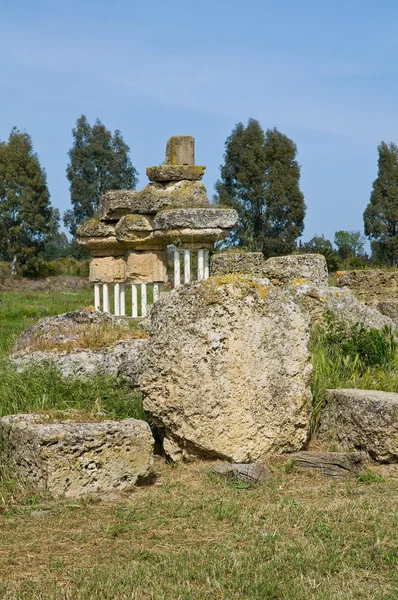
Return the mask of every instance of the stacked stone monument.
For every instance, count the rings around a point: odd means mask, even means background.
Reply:
[[[167,245],[174,245],[174,273],[173,282],[175,287],[194,279],[200,280],[209,277],[210,252],[215,242],[228,236],[237,221],[237,212],[231,209],[210,207],[205,186],[201,181],[206,167],[194,164],[194,138],[190,136],[174,136],[167,141],[166,158],[164,165],[148,167],[146,171],[150,182],[142,191],[128,190],[109,191],[100,198],[99,215],[80,227],[77,232],[77,241],[89,250],[91,255],[90,270],[90,280],[95,286],[95,308],[110,312],[109,285],[114,285],[115,315],[126,315],[126,282],[132,285],[132,317],[145,316],[147,308],[147,285],[153,285],[153,301],[157,300],[162,286],[168,281],[167,264]],[[192,253],[197,253],[197,278],[191,274]],[[183,277],[181,277],[181,263],[183,267]],[[142,309],[138,315],[138,306]]]

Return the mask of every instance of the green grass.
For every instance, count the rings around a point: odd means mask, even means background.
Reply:
[[[0,416],[22,412],[33,412],[37,410],[65,410],[72,408],[98,412],[103,411],[110,418],[121,419],[130,417],[137,418],[145,418],[140,394],[111,378],[103,377],[96,377],[89,380],[79,379],[64,379],[54,367],[35,366],[23,373],[17,373],[7,358],[18,335],[26,328],[44,317],[75,310],[92,304],[92,289],[81,289],[71,291],[53,290],[49,291],[13,292],[1,292],[0,298]]]

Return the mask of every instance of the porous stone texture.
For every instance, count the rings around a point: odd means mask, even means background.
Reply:
[[[148,241],[153,238],[152,218],[148,215],[131,214],[122,217],[115,227],[115,232],[118,242],[126,242],[130,244]]]
[[[216,253],[211,256],[211,272],[212,276],[226,275],[230,273],[235,274],[249,275],[249,276],[262,278],[264,274],[264,255],[260,252],[224,252],[220,253]]]
[[[334,389],[327,391],[325,408],[321,412],[317,437],[339,450],[346,451],[354,449],[367,452],[372,459],[381,462],[398,462],[398,393],[369,390],[351,389]]]
[[[279,257],[272,257],[265,261],[264,270],[264,276],[268,277],[275,285],[287,285],[295,283],[311,283],[320,286],[328,286],[328,274],[326,261],[324,256],[317,254],[304,254],[302,255],[291,255]]]
[[[195,159],[195,147],[194,149],[195,142],[194,137],[190,136],[176,135],[178,136],[173,136],[168,140],[166,148],[166,158],[165,163],[169,165],[194,165]]]
[[[336,286],[344,288],[348,287],[360,300],[370,304],[374,304],[385,301],[398,301],[398,270],[390,271],[378,269],[362,269],[364,270],[341,271],[335,273],[335,280]]]
[[[127,278],[134,282],[167,282],[167,277],[166,273],[167,265],[167,254],[166,250],[161,250],[157,251],[148,251],[144,252],[134,251],[129,251],[127,259]]]
[[[202,179],[206,167],[197,165],[169,165],[165,164],[161,166],[154,166],[146,168],[146,173],[150,181],[157,182],[164,182],[188,180],[189,181],[197,181]]]
[[[263,483],[271,479],[271,472],[266,466],[260,463],[237,464],[225,463],[213,465],[211,473],[219,477],[233,482],[236,481],[241,481],[245,483]]]
[[[140,477],[148,476],[153,460],[154,440],[147,422],[134,419],[127,419],[123,421],[76,422],[76,415],[71,421],[64,415],[59,422],[51,422],[54,418],[58,421],[59,417],[49,414],[22,414],[3,417],[0,421],[0,454],[4,473],[10,473],[25,486],[54,497],[77,497],[85,494],[128,490],[132,488]]]
[[[398,327],[398,301],[390,300],[392,301],[387,301],[377,302],[375,308],[384,315],[390,318],[394,323],[395,327]]]
[[[138,193],[134,190],[113,190],[105,193],[99,200],[99,217],[101,221],[118,221],[123,216],[132,212],[135,202],[135,198]]]
[[[134,387],[138,387],[138,380],[142,366],[142,357],[147,343],[147,339],[130,339],[117,342],[101,350],[82,350],[74,352],[31,352],[11,358],[18,372],[29,371],[32,365],[37,364],[43,365],[50,364],[55,366],[64,378],[87,378],[100,375],[124,380]]]
[[[363,323],[365,328],[370,328],[381,329],[386,326],[394,328],[394,322],[388,317],[382,314],[377,310],[361,302],[347,289],[332,287],[315,286],[311,284],[296,284],[288,288],[296,303],[309,313],[312,324],[324,324],[327,313],[328,311],[338,320],[354,324],[359,322]]]
[[[124,282],[126,278],[126,261],[125,257],[119,257],[108,256],[104,257],[94,257],[90,262],[90,272],[89,279],[91,283],[99,283]]]
[[[163,434],[165,451],[174,460],[193,457],[220,457],[237,462],[253,462],[269,454],[295,451],[301,448],[307,439],[312,400],[310,390],[311,363],[308,350],[309,330],[308,318],[283,291],[249,278],[229,275],[186,285],[160,299],[152,308],[150,334],[140,386],[144,394],[144,406]]]
[[[79,244],[91,251],[103,251],[109,254],[114,254],[118,252],[118,250],[122,251],[116,237],[114,224],[107,222],[100,221],[97,219],[92,219],[79,227],[76,232],[76,237]]]
[[[154,231],[154,241],[159,243],[166,244],[183,245],[184,247],[193,249],[196,243],[198,249],[199,248],[211,247],[215,242],[226,238],[230,233],[230,229],[212,228],[203,229],[189,228],[179,228],[181,229],[159,230]]]
[[[201,208],[180,208],[176,209],[171,209],[158,212],[153,222],[153,228],[156,230],[167,230],[181,228],[208,229],[212,228],[231,229],[236,225],[238,218],[237,212],[233,209]]]

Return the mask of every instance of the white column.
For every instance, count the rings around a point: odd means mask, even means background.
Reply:
[[[207,248],[207,250],[204,250],[204,279],[208,279],[210,275],[210,252]]]
[[[138,316],[138,301],[137,286],[136,284],[132,284],[132,317],[137,318]]]
[[[141,314],[142,318],[147,316],[147,284],[142,282],[141,287]]]
[[[114,312],[115,316],[119,316],[120,314],[120,284],[115,282],[114,287]]]
[[[203,249],[198,251],[198,275],[197,277],[199,281],[204,279],[204,251]]]
[[[174,253],[174,287],[176,288],[181,285],[180,284],[180,254],[179,250],[175,248]]]
[[[190,250],[186,249],[184,249],[184,283],[189,283],[190,281],[190,270],[191,254]]]
[[[95,310],[98,311],[101,309],[100,287],[100,286],[98,283],[94,284],[94,302]]]
[[[153,286],[153,302],[155,303],[159,298],[159,285],[158,283],[154,283]]]
[[[103,311],[107,313],[109,313],[109,290],[108,285],[107,283],[103,283]]]
[[[125,303],[125,284],[123,281],[120,286],[120,314],[121,316],[125,316],[126,312]]]

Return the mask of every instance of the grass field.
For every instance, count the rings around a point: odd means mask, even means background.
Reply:
[[[152,484],[139,487],[132,493],[99,499],[90,497],[75,501],[53,501],[21,488],[13,480],[0,483],[0,598],[11,600],[207,600],[398,600],[398,482],[396,470],[385,470],[382,475],[372,472],[358,480],[331,482],[318,476],[301,474],[278,463],[274,464],[272,482],[247,488],[215,480],[207,463],[173,466],[158,458],[155,463]],[[1,342],[0,405],[2,412],[33,409],[37,406],[54,407],[106,403],[107,410],[120,418],[131,409],[132,401],[126,389],[115,386],[114,382],[99,380],[88,385],[63,382],[52,372],[31,374],[27,377],[16,376],[12,383],[5,357],[20,330],[45,316],[91,304],[91,289],[70,292],[0,293],[0,338]]]

